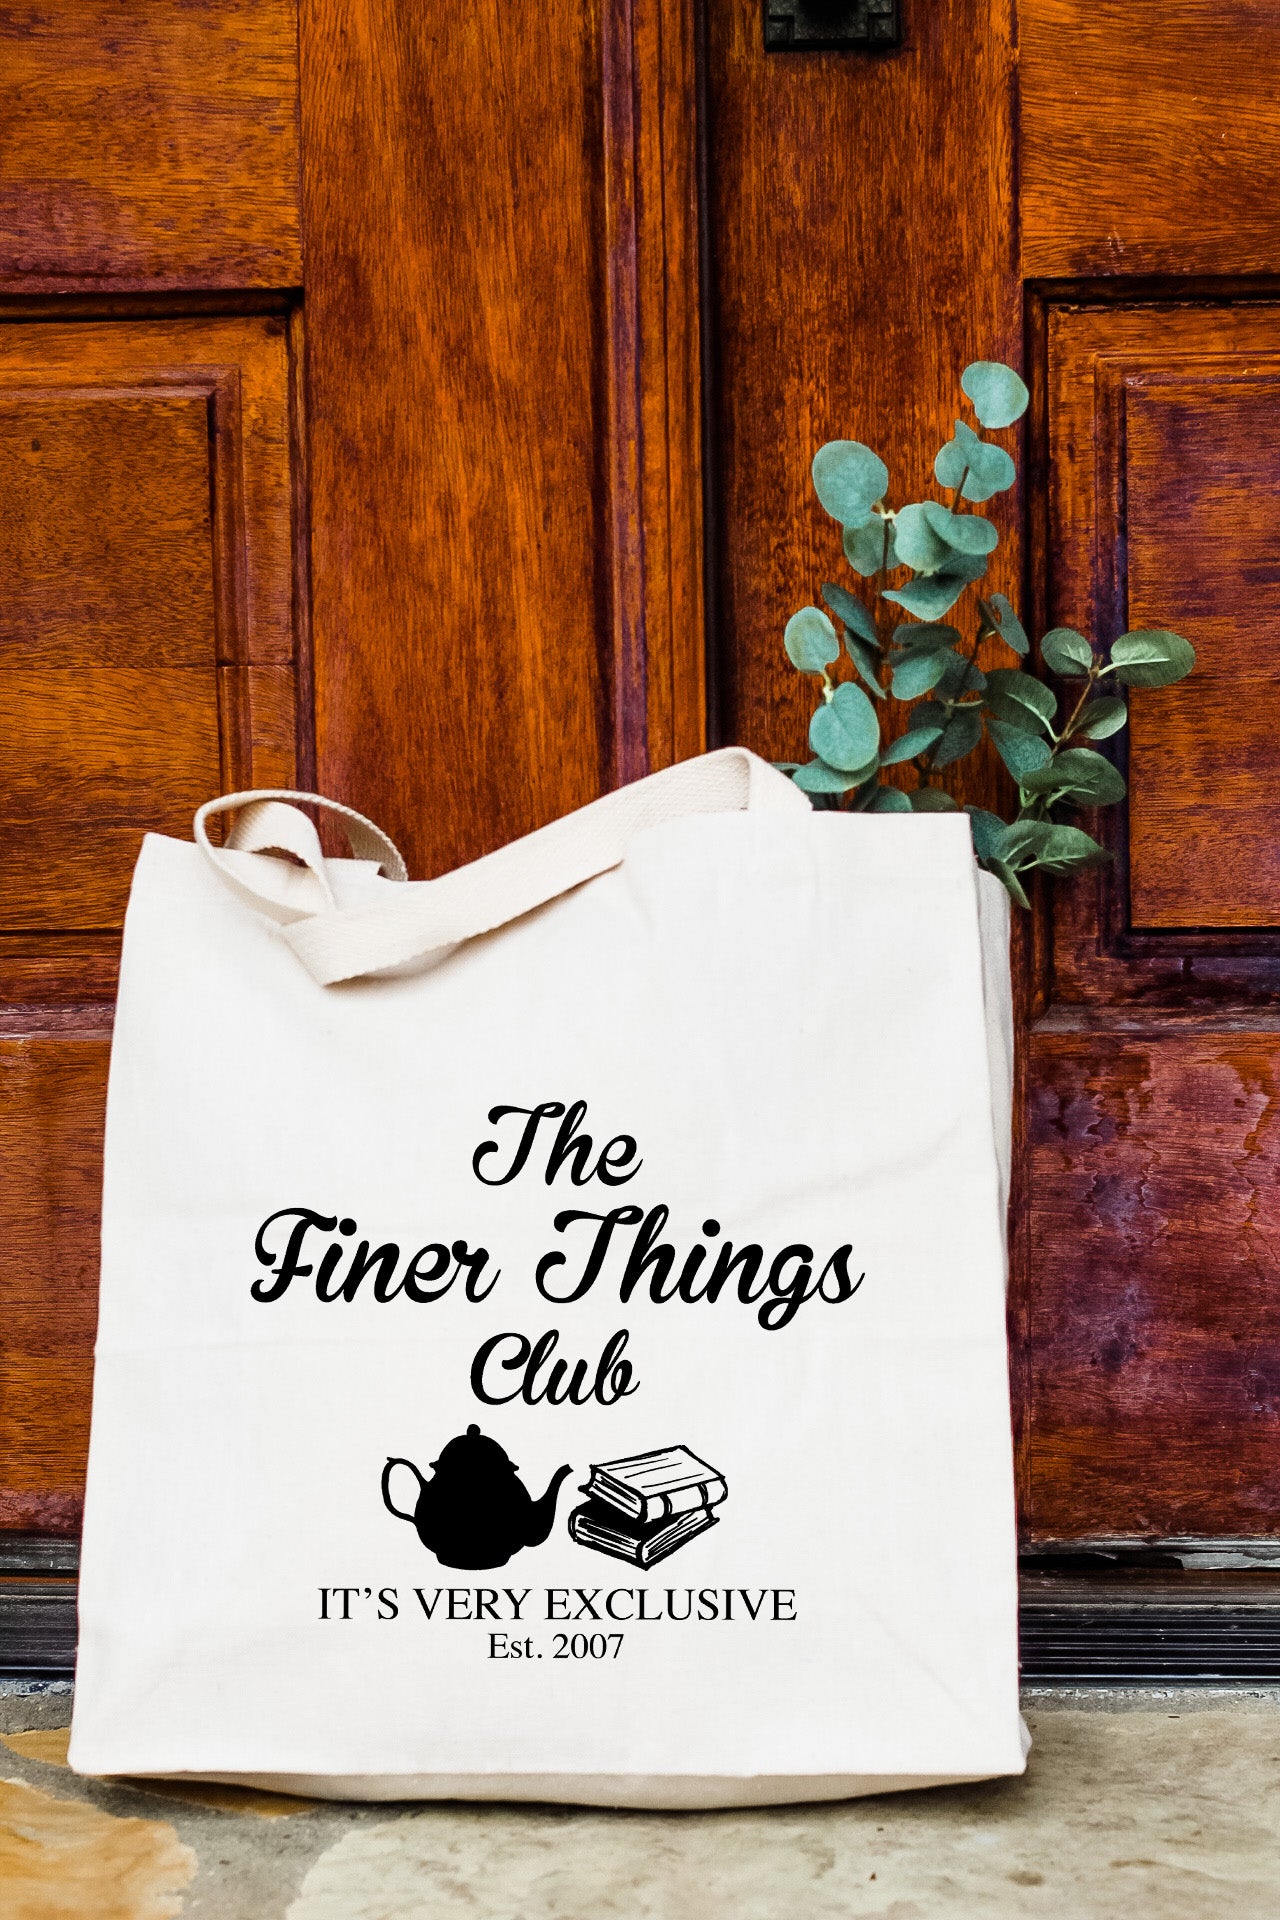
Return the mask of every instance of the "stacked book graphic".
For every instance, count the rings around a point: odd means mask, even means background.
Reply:
[[[725,1477],[685,1446],[676,1445],[593,1465],[588,1483],[581,1489],[589,1498],[569,1516],[570,1537],[583,1546],[630,1561],[643,1569],[650,1567],[717,1522],[712,1510],[727,1498]]]

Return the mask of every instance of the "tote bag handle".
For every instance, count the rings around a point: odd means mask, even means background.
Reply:
[[[342,910],[335,903],[315,828],[293,801],[319,806],[338,816],[356,857],[376,860],[389,879],[406,880],[404,861],[388,837],[359,813],[319,796],[275,790],[226,795],[201,807],[194,818],[194,837],[225,883],[246,903],[273,919],[314,980],[326,986],[403,966],[512,921],[622,863],[631,839],[646,828],[683,817],[734,811],[811,812],[809,801],[791,782],[745,748],[725,748],[650,775],[439,879],[394,892],[370,906]],[[274,885],[258,884],[248,861],[227,856],[271,851],[291,854],[306,868],[282,900],[277,868]],[[213,816],[234,811],[242,813],[222,850],[211,845],[206,824]]]

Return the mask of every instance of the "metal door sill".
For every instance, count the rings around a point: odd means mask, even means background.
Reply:
[[[1238,1556],[1224,1566],[1204,1566],[1203,1556],[1239,1554],[1234,1543],[1216,1542],[1180,1549],[1203,1555],[1189,1567],[1165,1544],[1126,1550],[1111,1542],[1103,1549],[1031,1556],[1022,1565],[1020,1608],[1022,1678],[1028,1686],[1073,1687],[1251,1686],[1280,1684],[1280,1567],[1256,1557],[1241,1567]],[[30,1537],[0,1541],[0,1678],[62,1681],[73,1674],[76,1634],[75,1542]]]

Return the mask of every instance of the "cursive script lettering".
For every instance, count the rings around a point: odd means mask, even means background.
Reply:
[[[647,1282],[648,1298],[656,1305],[677,1299],[687,1303],[716,1302],[736,1272],[736,1296],[742,1304],[758,1305],[758,1323],[769,1332],[787,1327],[805,1302],[813,1298],[839,1305],[856,1294],[866,1274],[850,1274],[851,1242],[834,1249],[815,1279],[813,1248],[805,1243],[790,1243],[775,1255],[761,1278],[765,1257],[762,1247],[753,1242],[736,1249],[728,1239],[719,1247],[709,1273],[701,1277],[709,1248],[697,1241],[677,1269],[677,1248],[661,1238],[670,1210],[661,1203],[646,1212],[636,1205],[623,1205],[604,1214],[570,1208],[555,1215],[554,1230],[561,1235],[579,1222],[594,1222],[596,1227],[576,1279],[566,1279],[569,1256],[555,1249],[543,1255],[536,1267],[535,1283],[545,1298],[562,1305],[575,1302],[591,1290],[604,1272],[619,1229],[635,1229],[618,1281],[619,1300],[628,1304],[637,1288]],[[708,1218],[701,1229],[709,1239],[720,1236],[720,1222]]]
[[[461,1277],[466,1299],[473,1303],[485,1300],[500,1276],[496,1268],[486,1280],[481,1279],[490,1257],[486,1248],[471,1248],[466,1240],[428,1244],[412,1255],[399,1279],[400,1247],[388,1241],[371,1250],[369,1240],[361,1240],[355,1248],[342,1244],[359,1230],[355,1218],[326,1215],[305,1207],[288,1207],[275,1212],[261,1225],[254,1244],[258,1261],[272,1271],[254,1281],[249,1290],[254,1301],[270,1304],[284,1297],[294,1279],[305,1279],[315,1272],[315,1293],[320,1302],[353,1301],[371,1273],[373,1299],[382,1304],[402,1294],[413,1303],[426,1304],[443,1297]],[[318,1267],[301,1258],[308,1233],[331,1234],[335,1229],[340,1237],[321,1252]],[[287,1229],[271,1230],[286,1221],[294,1223]],[[339,1271],[345,1258],[348,1263],[344,1274]]]
[[[544,1174],[545,1184],[550,1186],[567,1163],[571,1183],[579,1187],[596,1178],[607,1186],[620,1186],[634,1177],[644,1163],[637,1156],[637,1143],[631,1135],[617,1135],[607,1142],[591,1165],[594,1143],[591,1135],[579,1132],[587,1110],[586,1101],[578,1100],[566,1109],[562,1102],[543,1102],[531,1109],[507,1104],[490,1108],[487,1119],[494,1127],[514,1115],[525,1119],[506,1172],[484,1171],[481,1164],[502,1151],[496,1139],[480,1143],[473,1156],[472,1165],[476,1177],[485,1185],[498,1186],[511,1183],[526,1165],[543,1119],[562,1119],[549,1150]]]
[[[487,1405],[502,1405],[519,1398],[531,1406],[539,1403],[585,1405],[592,1399],[607,1407],[638,1388],[631,1363],[622,1357],[628,1341],[627,1330],[616,1331],[605,1346],[588,1385],[589,1363],[579,1358],[570,1371],[568,1362],[560,1358],[549,1365],[560,1336],[553,1328],[532,1341],[518,1332],[501,1332],[483,1343],[475,1355],[471,1371],[471,1390]],[[495,1378],[495,1370],[519,1375],[518,1382],[502,1393],[493,1389],[502,1383]]]
[[[737,1245],[714,1216],[702,1219],[699,1239],[672,1225],[668,1204],[627,1201],[608,1208],[562,1207],[552,1218],[557,1241],[534,1262],[533,1283],[542,1299],[565,1309],[600,1288],[622,1306],[715,1305],[723,1299],[748,1307],[764,1332],[784,1331],[811,1300],[840,1306],[858,1294],[867,1274],[852,1271],[853,1243],[846,1240],[823,1258],[809,1241],[793,1240],[772,1252],[754,1239]],[[295,1281],[311,1281],[318,1302],[430,1305],[447,1297],[472,1305],[487,1301],[501,1275],[488,1250],[460,1238],[427,1242],[409,1254],[396,1241],[362,1237],[356,1217],[295,1205],[278,1209],[261,1224],[253,1246],[261,1271],[249,1287],[253,1301],[271,1305],[285,1298]],[[529,1168],[549,1188],[566,1173],[570,1187],[619,1187],[632,1181],[644,1165],[634,1136],[618,1133],[599,1146],[587,1126],[587,1101],[493,1105],[486,1116],[496,1136],[479,1142],[470,1159],[475,1178],[485,1187],[507,1187]],[[614,1332],[595,1361],[559,1354],[560,1331],[554,1327],[534,1336],[510,1327],[483,1339],[469,1370],[472,1392],[484,1405],[610,1406],[635,1393],[640,1383],[628,1354],[629,1330]]]

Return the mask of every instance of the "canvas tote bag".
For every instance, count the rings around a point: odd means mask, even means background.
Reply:
[[[654,775],[443,879],[412,885],[386,836],[341,807],[356,859],[328,861],[293,795],[238,795],[201,809],[195,846],[152,835],[142,849],[128,910],[108,1102],[101,1290],[71,1763],[81,1773],[205,1777],[338,1797],[515,1799],[679,1808],[826,1798],[1020,1772],[1012,1477],[1004,1312],[1010,1033],[1005,895],[975,867],[966,817],[817,814],[787,780],[744,751],[726,750]],[[207,819],[239,810],[226,846],[210,845]]]

